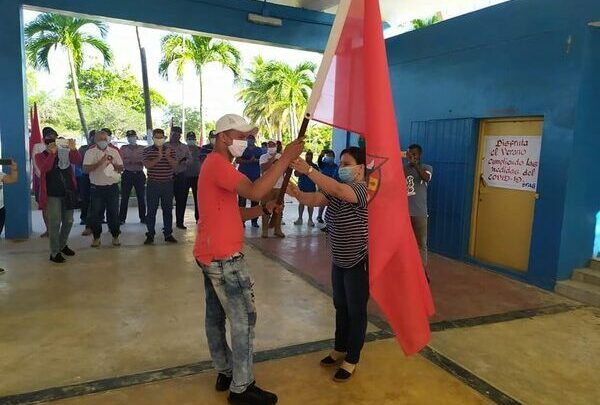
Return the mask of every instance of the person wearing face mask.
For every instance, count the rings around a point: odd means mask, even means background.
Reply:
[[[194,256],[203,273],[204,279],[206,306],[205,328],[210,352],[218,376],[215,387],[217,391],[230,391],[228,402],[233,405],[252,404],[271,405],[277,403],[277,396],[261,389],[256,385],[253,373],[253,343],[256,314],[252,278],[242,253],[244,240],[242,222],[259,216],[263,212],[270,214],[279,208],[273,200],[263,205],[247,208],[238,207],[237,195],[253,201],[259,201],[269,194],[291,162],[299,156],[303,148],[303,143],[297,140],[288,145],[278,161],[272,163],[271,169],[253,183],[232,165],[232,159],[241,157],[246,149],[248,136],[257,132],[256,126],[249,125],[243,117],[229,113],[216,122],[216,140],[214,151],[208,155],[201,168],[198,186],[200,191],[198,201],[200,216],[194,248]],[[232,348],[230,348],[226,338],[225,319],[229,319]]]
[[[210,152],[211,153],[213,150],[216,138],[215,132],[216,131],[212,130],[209,133],[209,143],[204,145],[200,148],[200,163],[202,164]]]
[[[335,346],[333,351],[320,362],[326,368],[340,365],[333,379],[337,382],[348,381],[352,376],[359,361],[364,342],[367,325],[367,304],[369,296],[368,252],[368,190],[365,173],[366,154],[364,149],[352,147],[341,152],[339,174],[340,182],[316,170],[304,160],[298,159],[291,165],[297,172],[307,175],[319,188],[319,192],[307,193],[300,191],[297,186],[290,183],[286,192],[304,205],[322,207],[327,206],[326,219],[333,262],[332,273],[333,301],[336,312]]]
[[[185,200],[186,206],[190,188],[192,192],[194,201],[194,209],[196,224],[199,217],[197,205],[197,186],[201,163],[200,158],[200,147],[198,147],[196,135],[192,130],[186,134],[186,142],[190,153],[191,159],[187,167],[185,174],[186,179]]]
[[[80,168],[81,176],[77,178],[77,182],[81,201],[80,214],[80,224],[86,226],[81,236],[88,236],[93,233],[89,224],[89,216],[88,218],[90,203],[90,184],[89,175],[83,171],[83,167]],[[94,137],[95,139],[96,130],[90,130],[87,139],[87,144],[83,145],[79,148],[79,152],[81,159],[81,163],[84,160],[87,150],[95,144]]]
[[[122,174],[121,191],[121,201],[119,213],[120,223],[123,224],[126,222],[130,196],[132,188],[135,188],[137,200],[139,218],[141,223],[145,223],[146,219],[146,177],[144,172],[143,159],[144,146],[137,144],[137,134],[135,130],[128,130],[126,133],[128,144],[121,147],[120,151],[124,166],[124,170]]]
[[[327,176],[332,178],[337,179],[338,170],[339,168],[335,161],[335,153],[331,150],[327,149],[322,151],[318,159],[317,163],[321,173]],[[325,208],[320,206],[318,212],[317,220],[320,224],[324,224],[323,215]],[[326,226],[323,230],[327,231]]]
[[[298,178],[298,186],[301,192],[315,192],[317,191],[315,183],[310,180],[307,175],[296,172],[295,174]],[[303,204],[299,204],[298,209],[298,219],[294,223],[294,225],[303,225],[303,215],[305,207]],[[319,170],[318,166],[313,163],[313,151],[306,151],[305,158],[306,162],[316,170]],[[310,206],[307,207],[308,211],[308,218],[309,216],[308,225],[310,227],[314,227],[313,217],[314,207]]]
[[[275,141],[271,140],[267,144],[267,153],[262,155],[259,161],[261,173],[264,176],[277,160],[281,158],[281,154],[277,152],[277,145]],[[281,238],[284,238],[285,236],[281,229],[283,213],[275,213],[273,219],[274,236]],[[269,194],[265,196],[264,202],[276,199],[279,194],[284,178],[281,176]],[[262,214],[262,231],[261,238],[269,238],[270,215]]]
[[[256,181],[261,176],[261,170],[259,162],[262,155],[262,150],[255,145],[256,140],[254,135],[250,135],[248,138],[248,146],[241,157],[236,159],[236,164],[238,164],[238,170],[247,177],[252,182]],[[247,204],[247,199],[241,196],[239,196],[238,202],[239,206],[245,208]],[[251,219],[252,227],[258,228],[258,217]],[[257,206],[260,203],[257,201],[251,201],[251,207]]]
[[[169,148],[175,152],[176,158],[178,164],[174,169],[174,192],[176,207],[175,206],[176,216],[176,224],[177,228],[186,230],[187,228],[184,224],[184,219],[189,189],[187,186],[186,171],[191,159],[190,151],[187,145],[181,142],[182,128],[175,126],[171,128],[170,140],[167,144]]]
[[[73,212],[74,206],[73,201],[77,188],[75,175],[72,166],[80,163],[81,159],[74,140],[70,139],[64,151],[60,151],[56,143],[58,135],[52,127],[45,127],[42,131],[44,142],[47,146],[46,150],[35,155],[36,164],[40,171],[40,199],[39,204],[41,209],[47,212],[50,249],[50,261],[57,263],[62,263],[66,261],[63,255],[74,256],[75,252],[68,247],[67,242],[73,223]]]
[[[163,215],[163,233],[165,242],[172,243],[178,243],[172,234],[173,220],[173,183],[174,171],[179,165],[175,151],[165,143],[165,134],[163,129],[153,129],[153,145],[144,149],[144,165],[147,169],[147,208],[146,223],[147,229],[145,245],[149,245],[154,244],[156,215],[159,203],[160,203]]]
[[[102,221],[105,211],[109,230],[112,236],[112,246],[120,246],[119,193],[118,183],[122,180],[120,174],[123,170],[123,162],[118,149],[109,147],[108,134],[105,130],[100,130],[95,135],[96,144],[87,150],[83,163],[83,170],[89,174],[91,186],[90,198],[91,202],[90,215],[90,224],[93,236],[92,247],[96,248],[101,246]]]

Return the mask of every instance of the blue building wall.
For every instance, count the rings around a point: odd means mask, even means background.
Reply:
[[[131,21],[150,26],[159,26],[249,40],[257,42],[315,51],[322,51],[325,46],[333,20],[331,15],[322,13],[252,0],[147,0],[143,2],[135,0],[31,0],[26,2],[28,7],[41,10],[53,10],[105,18],[115,22]],[[14,158],[22,168],[19,182],[6,190],[5,203],[7,211],[6,234],[7,238],[27,238],[31,231],[31,219],[29,189],[30,179],[26,146],[27,126],[25,107],[22,17],[23,0],[0,0],[0,142],[2,156]],[[278,28],[253,24],[246,21],[249,12],[259,13],[283,19],[283,26]]]
[[[387,45],[393,91],[402,146],[406,147],[410,141],[411,127],[418,121],[491,118],[496,117],[545,116],[538,191],[540,195],[535,211],[529,268],[525,280],[545,288],[552,288],[556,279],[568,278],[573,268],[584,265],[592,254],[593,234],[591,218],[599,209],[597,180],[600,176],[600,165],[592,163],[599,150],[598,113],[598,60],[600,53],[596,28],[589,27],[588,22],[600,20],[600,1],[582,0],[515,0],[389,39]],[[448,229],[463,229],[457,224],[433,224],[431,237],[435,240]],[[463,194],[446,197],[467,204],[471,197],[472,186],[467,185],[457,192]],[[466,259],[468,235],[463,232],[454,235],[461,238],[462,256]],[[440,204],[449,203],[432,195],[432,210],[441,210]],[[436,181],[452,181],[456,179],[444,179],[434,167]],[[427,151],[435,147],[426,141],[424,145]],[[467,176],[467,181],[473,183],[473,177]],[[442,246],[439,251],[454,247]],[[467,214],[464,225],[469,227]],[[424,159],[436,157],[431,154]]]

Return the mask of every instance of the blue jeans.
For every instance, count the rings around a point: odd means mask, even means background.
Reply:
[[[146,216],[147,236],[151,236],[154,237],[155,233],[156,214],[160,203],[163,215],[163,233],[166,238],[172,234],[173,208],[173,181],[160,182],[150,179],[147,183],[147,212]]]
[[[346,359],[347,363],[355,364],[359,362],[361,351],[364,345],[367,323],[367,305],[369,297],[369,279],[367,259],[366,259],[351,268],[342,268],[334,264],[332,266],[332,276],[333,298],[336,314],[335,350],[341,352],[347,352]]]
[[[62,251],[67,244],[68,237],[72,228],[73,222],[73,210],[67,210],[65,207],[65,201],[64,197],[55,197],[49,196],[48,199],[46,209],[48,220],[48,228],[51,256],[55,256]]]
[[[117,184],[106,186],[98,186],[92,184],[90,197],[91,203],[90,220],[90,224],[94,238],[96,239],[100,238],[102,231],[102,218],[105,211],[110,232],[113,237],[118,237],[120,233],[120,225],[118,213],[119,207],[119,189]]]
[[[205,328],[210,352],[216,370],[220,373],[233,377],[230,388],[230,392],[239,393],[244,392],[248,386],[254,382],[253,367],[253,350],[254,330],[257,318],[254,297],[253,286],[254,282],[248,270],[245,260],[241,256],[227,261],[214,262],[209,266],[201,265],[204,277],[206,300],[206,307]],[[226,338],[226,317],[230,320],[232,348],[229,347]]]

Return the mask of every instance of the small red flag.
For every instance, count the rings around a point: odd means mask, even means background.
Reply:
[[[369,190],[369,250],[370,292],[387,319],[406,355],[414,354],[426,346],[430,339],[429,317],[433,315],[434,309],[432,298],[422,265],[408,212],[408,201],[392,95],[379,4],[378,0],[341,0],[336,18],[307,110],[309,118],[360,134],[366,141]]]
[[[38,112],[37,108],[37,104],[34,104],[32,117],[31,118],[31,132],[29,138],[29,150],[30,156],[33,160],[32,152],[33,154],[33,149],[34,145],[42,142],[41,130],[40,128]]]

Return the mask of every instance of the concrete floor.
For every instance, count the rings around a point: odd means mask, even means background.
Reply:
[[[599,311],[575,305],[572,301],[473,266],[432,254],[429,270],[437,310],[431,347],[439,354],[439,360],[426,355],[404,358],[394,340],[378,340],[367,344],[356,378],[342,387],[329,381],[330,374],[316,366],[333,332],[333,310],[330,296],[329,257],[326,239],[320,230],[293,226],[297,207],[288,203],[285,216],[287,239],[260,239],[259,230],[246,227],[248,261],[255,274],[258,311],[256,346],[259,360],[255,370],[260,384],[279,393],[282,404],[464,404],[514,401],[529,404],[594,404],[600,396],[598,373],[600,369]],[[106,247],[90,249],[90,239],[79,236],[82,226],[75,225],[70,243],[78,255],[62,267],[48,263],[47,240],[34,235],[28,242],[0,241],[0,264],[8,270],[0,279],[0,404],[31,403],[30,391],[81,383],[79,394],[96,390],[92,385],[108,392],[62,400],[58,404],[224,404],[225,395],[213,393],[214,373],[206,367],[188,366],[188,377],[170,378],[167,372],[145,384],[111,390],[108,383],[85,383],[104,378],[138,384],[123,376],[173,368],[193,364],[209,364],[203,325],[203,281],[190,253],[194,237],[192,217],[187,216],[188,231],[174,231],[181,243],[173,246],[163,244],[159,237],[155,246],[142,246],[144,227],[137,222],[134,208],[123,231],[121,248],[109,247],[110,237],[105,234]],[[43,399],[64,398],[69,389],[59,388]],[[370,324],[371,338],[383,339],[386,335]],[[34,214],[34,232],[43,232],[39,213]],[[376,305],[371,305],[371,314],[379,315]]]
[[[361,405],[428,405],[435,404],[456,405],[487,404],[492,402],[420,357],[405,358],[398,349],[396,341],[387,340],[367,344],[364,357],[352,381],[346,384],[336,384],[331,381],[333,370],[321,368],[318,363],[326,352],[315,353],[257,364],[256,377],[259,385],[277,393],[282,405],[305,405],[309,404],[330,405],[344,404]],[[225,404],[227,394],[214,392],[215,373],[208,372],[194,376],[132,387],[100,394],[55,402],[56,405],[103,405],[107,404],[122,405],[130,404],[161,405],[210,405]]]

